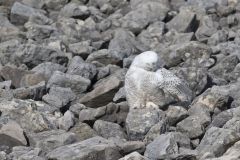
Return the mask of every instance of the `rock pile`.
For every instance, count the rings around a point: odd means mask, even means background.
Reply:
[[[235,160],[239,159],[240,133],[240,2],[236,0],[1,0],[0,5],[0,160],[134,160]],[[179,103],[171,103],[160,109],[153,110],[149,108],[130,113],[125,97],[124,83],[125,75],[134,57],[147,49],[158,53],[164,66],[186,81],[195,94],[195,98],[187,109]]]

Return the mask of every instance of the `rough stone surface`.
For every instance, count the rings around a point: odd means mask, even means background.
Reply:
[[[114,160],[120,158],[121,156],[117,148],[114,144],[107,140],[103,138],[99,137],[95,137],[84,141],[72,144],[73,145],[67,145],[60,147],[59,147],[52,151],[48,153],[47,157],[50,159],[62,160],[67,159],[72,160],[77,159],[81,160],[100,159],[98,158],[109,160]]]
[[[115,160],[119,159],[128,160],[132,159],[155,160],[159,159],[174,160],[239,160],[240,108],[240,4],[240,0],[0,0],[0,160],[77,160]],[[135,57],[144,51],[153,51],[157,53],[160,59],[156,69],[165,68],[187,83],[193,94],[190,103],[179,103],[175,97],[170,97],[166,91],[165,99],[161,100],[165,105],[152,105],[140,110],[130,110],[128,104],[125,93],[125,76]]]
[[[161,120],[162,117],[163,119],[163,114],[164,114],[161,110],[157,110],[153,109],[149,108],[151,109],[138,109],[134,110],[128,114],[126,121],[126,126],[129,139],[134,140],[143,140],[144,138],[144,137],[150,129],[152,127]]]

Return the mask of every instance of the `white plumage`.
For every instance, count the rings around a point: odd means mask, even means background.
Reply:
[[[180,79],[171,72],[164,68],[159,68],[160,65],[159,58],[156,52],[148,51],[142,53],[135,57],[126,75],[125,80],[125,88],[127,101],[131,109],[149,107],[147,106],[152,106],[156,107],[165,104],[166,99],[165,95],[167,91],[169,94],[177,98],[181,101],[190,102],[192,98],[192,92],[186,84],[185,82]]]

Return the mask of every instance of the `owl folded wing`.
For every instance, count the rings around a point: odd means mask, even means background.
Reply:
[[[172,96],[177,97],[180,101],[189,102],[192,100],[192,92],[191,90],[186,83],[171,72],[164,68],[160,68],[162,69],[157,70],[156,75],[158,77],[162,77],[159,79],[158,86],[159,87],[170,93]]]

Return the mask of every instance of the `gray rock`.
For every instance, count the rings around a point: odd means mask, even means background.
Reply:
[[[126,123],[127,133],[130,140],[143,140],[148,131],[163,118],[164,114],[163,111],[149,108],[150,109],[137,109],[129,112],[129,113],[127,116]]]
[[[240,123],[240,118],[238,117],[233,117],[233,118],[226,122],[226,124],[222,127],[225,129],[229,129],[234,130],[234,131],[239,133],[240,131],[239,125]]]
[[[99,135],[107,139],[111,138],[126,139],[127,136],[126,135],[123,131],[123,130],[120,125],[119,125],[115,123],[99,120],[95,121],[95,122],[93,126],[93,128],[98,134]]]
[[[28,21],[29,17],[32,15],[45,14],[46,12],[42,10],[32,8],[32,7],[22,4],[18,2],[15,2],[12,7],[11,10],[11,22],[15,24],[21,25]]]
[[[63,130],[50,130],[52,131],[47,131],[36,133],[32,133],[28,135],[30,145],[35,147],[40,148],[44,151],[47,152],[49,152],[58,147],[76,142],[77,139],[75,134],[70,132],[66,132]]]
[[[215,127],[211,127],[205,134],[199,145],[196,149],[197,149],[200,155],[202,155],[207,152],[211,153],[212,154],[217,157],[221,156],[228,148],[228,147],[232,145],[240,139],[239,135],[234,131],[232,130],[219,128]]]
[[[43,74],[46,79],[49,79],[55,71],[65,72],[66,70],[67,69],[63,66],[59,64],[50,62],[44,62],[40,64],[33,68],[32,71],[34,71],[36,73]]]
[[[197,23],[196,14],[189,10],[181,9],[183,10],[180,10],[179,14],[172,19],[171,21],[166,24],[166,27],[169,29],[174,29],[179,32],[190,32],[195,31],[195,30],[197,27]]]
[[[61,108],[67,105],[68,104],[76,98],[76,96],[71,89],[72,88],[61,88],[63,87],[52,86],[50,89],[49,93],[48,94],[43,96],[43,101],[58,108]]]
[[[129,154],[118,160],[150,160],[148,158],[143,156],[137,152],[133,152]]]
[[[45,160],[45,158],[41,157],[42,150],[39,148],[24,147],[22,146],[15,146],[17,147],[13,147],[13,149],[11,153],[9,154],[8,158],[15,160],[19,159],[30,160]]]
[[[66,55],[62,52],[58,50],[48,47],[42,45],[30,44],[23,44],[22,46],[21,44],[15,54],[15,60],[20,63],[24,63],[30,68],[32,68],[38,65],[43,62],[47,62],[48,61],[62,64],[66,64],[68,61],[68,59]]]
[[[238,159],[240,155],[239,152],[239,147],[240,143],[239,141],[237,142],[231,147],[221,156],[217,158],[210,158],[205,160],[227,160],[225,159],[232,160],[236,160]]]
[[[120,60],[117,60],[117,59],[113,57],[114,56],[110,54],[109,50],[105,49],[101,49],[101,50],[96,51],[92,53],[87,57],[86,62],[96,62],[94,61],[100,62],[100,63],[105,65],[110,64],[115,64]]]
[[[38,74],[34,74],[34,73],[30,71],[26,71],[21,69],[8,66],[5,66],[1,68],[0,73],[1,77],[2,77],[6,80],[11,80],[12,84],[14,87],[18,88],[25,85],[24,82],[24,81],[29,84],[26,85],[29,86],[37,84],[42,81],[44,81],[44,77],[41,76],[43,75]],[[27,75],[28,76],[32,76],[31,79],[28,79]],[[21,84],[22,83],[24,84]]]
[[[135,33],[139,33],[142,29],[148,25],[149,23],[154,22],[159,20],[160,21],[164,19],[166,15],[169,10],[168,6],[165,5],[156,1],[148,1],[145,3],[140,3],[138,2],[139,5],[135,9],[131,11],[127,14],[121,19],[122,23],[122,27],[126,28]]]
[[[149,158],[150,159],[171,159],[171,157],[175,155],[180,154],[180,152],[179,148],[181,147],[190,149],[190,140],[187,136],[177,132],[171,132],[169,133],[160,135],[151,143],[147,145],[146,150],[144,154],[144,156]]]
[[[200,21],[200,25],[195,34],[198,41],[204,42],[202,41],[207,41],[209,37],[213,35],[213,34],[217,32],[218,24],[212,20],[213,19],[209,16],[204,16]]]
[[[178,122],[182,120],[188,116],[188,114],[187,110],[180,106],[170,105],[168,108],[167,112],[166,110],[166,115],[169,125],[173,125],[173,126]]]
[[[165,29],[165,23],[164,23],[160,21],[156,22],[153,22],[155,23],[149,25],[147,29],[142,31],[138,36],[137,39],[142,43],[148,47],[150,48],[154,48],[163,38],[163,36]]]
[[[134,34],[126,30],[122,29],[117,29],[114,34],[114,36],[112,40],[110,41],[109,46],[108,48],[110,53],[112,56],[113,57],[120,61],[124,59],[123,58],[127,57],[137,52],[136,44]],[[120,44],[122,45],[119,45]]]
[[[0,133],[1,143],[0,141],[0,146],[7,146],[11,148],[15,146],[25,146],[27,145],[27,141],[24,135],[24,132],[20,125],[14,121],[10,120],[5,124],[1,124]]]
[[[225,30],[220,30],[218,31],[211,36],[208,40],[208,44],[211,45],[216,45],[223,42],[226,42],[228,37],[228,32]]]
[[[197,138],[204,134],[205,130],[205,129],[202,123],[200,118],[197,116],[190,116],[188,117],[177,124],[177,131],[181,132],[188,135],[190,139],[191,138]]]
[[[60,15],[66,17],[71,17],[81,19],[85,19],[90,15],[90,11],[89,11],[87,6],[81,5],[76,4],[78,3],[70,3],[66,4],[62,9],[61,8]]]
[[[97,134],[90,126],[85,123],[84,123],[79,122],[75,124],[70,130],[70,132],[75,133],[77,140],[78,141],[83,141],[90,138],[97,136]]]
[[[169,132],[169,125],[167,120],[164,119],[162,120],[153,126],[151,128],[147,133],[144,139],[144,141],[147,145],[148,144],[151,142],[160,135],[166,133],[168,130]]]
[[[23,0],[22,3],[27,5],[28,6],[32,6],[30,7],[41,9],[44,5],[44,0]]]
[[[128,106],[126,101],[118,103],[117,104],[113,103],[111,103],[107,104],[109,105],[103,106],[107,108],[106,109],[105,115],[104,115],[99,119],[106,121],[107,121],[119,124],[119,125],[124,126],[127,115],[129,111],[129,106]]]
[[[120,67],[115,65],[109,64],[106,66],[98,68],[97,79],[98,80],[102,79],[110,75],[115,73],[116,72],[121,69]]]
[[[114,95],[113,102],[117,102],[121,101],[126,100],[126,95],[125,88],[123,87],[121,88],[120,88],[118,92]]]
[[[56,28],[52,26],[48,25],[41,25],[30,22],[26,22],[24,26],[27,30],[27,32],[26,36],[28,39],[39,40],[45,39],[51,36],[51,35],[55,30],[56,32]]]
[[[209,70],[210,74],[210,76],[214,78],[216,77],[221,78],[228,79],[228,78],[233,71],[236,66],[240,61],[237,55],[230,55],[226,57],[225,58],[218,62],[217,63],[216,65]]]
[[[69,107],[69,111],[70,111],[77,117],[78,117],[81,110],[86,109],[86,106],[82,104],[78,103],[76,103],[74,104]]]
[[[8,89],[9,90],[11,86],[12,82],[13,81],[10,80],[6,81],[0,82],[0,88],[3,89]]]
[[[146,147],[145,148],[145,143],[141,141],[124,141],[117,139],[118,140],[114,139],[112,140],[115,140],[115,144],[120,148],[120,152],[125,155],[130,153],[136,151],[140,153],[143,153],[145,151]]]
[[[83,42],[73,43],[68,45],[69,49],[69,51],[73,53],[74,55],[79,56],[83,58],[87,58],[92,52],[93,51],[93,47],[91,45],[90,41],[81,41]]]
[[[26,132],[39,132],[52,129],[56,129],[57,127],[56,121],[57,121],[56,117],[51,114],[48,112],[40,112],[36,109],[39,108],[44,105],[40,102],[31,100],[22,100],[14,99],[10,101],[4,100],[0,103],[0,109],[2,114],[1,117],[2,118],[6,120],[10,119],[14,119]],[[24,115],[24,116],[21,115],[25,114]]]
[[[88,107],[90,107],[94,108],[106,105],[113,100],[115,94],[119,89],[119,88],[123,86],[124,76],[126,72],[126,70],[122,69],[124,70],[119,70],[119,71],[107,77],[101,81],[96,84],[94,88],[91,92],[89,92],[80,99],[79,102],[82,103]]]
[[[42,99],[43,95],[47,94],[46,93],[46,85],[45,81],[43,81],[35,85],[27,87],[23,87],[19,88],[13,90],[13,97],[19,99],[29,99],[38,100]]]
[[[90,108],[82,109],[79,113],[79,121],[82,122],[94,122],[97,118],[101,117],[106,114],[106,106],[102,106],[104,107],[99,107],[95,109],[96,108]]]
[[[75,123],[74,120],[74,114],[70,111],[66,111],[63,116],[63,118],[62,116],[59,120],[59,128],[67,131],[72,127],[73,127]]]
[[[57,148],[54,150],[48,153],[47,156],[49,159],[64,160],[66,159],[71,160],[77,159],[80,160],[101,159],[110,160],[115,160],[121,158],[121,156],[116,146],[110,141],[100,137],[95,137],[87,140],[69,145],[67,145]]]
[[[69,66],[68,67],[67,73],[69,74],[78,75],[91,80],[94,78],[97,73],[97,71],[96,66],[90,63],[85,63],[83,59],[77,56],[75,56],[70,62]]]
[[[91,83],[90,80],[87,79],[78,75],[72,75],[63,73],[59,71],[55,71],[49,80],[47,86],[49,88],[53,86],[57,86],[62,87],[71,88],[72,90],[75,94],[79,94],[85,92],[87,90]]]
[[[227,122],[231,119],[232,119],[234,115],[233,116],[234,109],[229,109],[227,110],[226,110],[213,117],[213,119],[209,127],[215,126],[216,127],[222,128],[226,123]]]
[[[17,38],[16,36],[22,35],[21,34],[21,33],[19,29],[17,27],[10,23],[7,17],[7,14],[6,16],[0,15],[1,24],[0,25],[0,37],[1,35],[0,41],[3,42],[1,41],[6,41],[10,39]]]
[[[210,58],[212,51],[210,47],[202,43],[200,43],[196,41],[190,41],[192,42],[187,42],[185,43],[172,45],[169,47],[163,50],[161,49],[160,53],[160,57],[165,61],[166,65],[170,67],[175,66],[179,64],[183,61],[186,61],[187,59],[202,60]]]
[[[131,64],[135,57],[135,55],[132,55],[128,57],[123,59],[123,68],[129,68]]]
[[[64,5],[68,3],[68,1],[66,0],[55,0],[53,1],[49,0],[45,0],[45,4],[47,8],[54,10],[58,10],[64,6]]]
[[[169,30],[166,34],[165,32],[163,39],[163,42],[168,45],[177,44],[181,44],[183,43],[192,41],[194,38],[194,34],[193,32],[183,33],[179,33],[174,29]],[[161,43],[160,45],[162,45]]]

